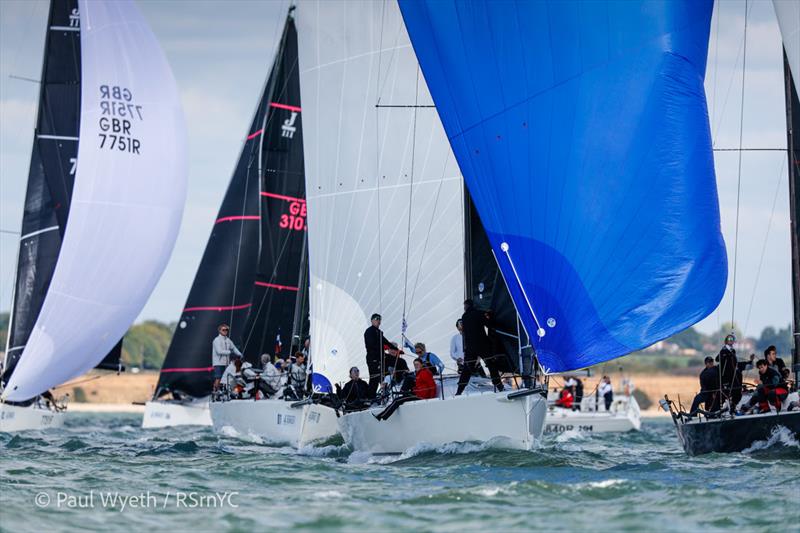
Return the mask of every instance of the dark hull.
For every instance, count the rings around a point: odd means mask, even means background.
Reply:
[[[726,453],[735,452],[740,452],[749,448],[757,441],[767,441],[772,435],[774,430],[780,427],[785,427],[793,434],[794,438],[800,438],[800,411],[795,411],[776,414],[751,415],[729,419],[676,424],[678,435],[686,453],[693,456],[714,452]]]

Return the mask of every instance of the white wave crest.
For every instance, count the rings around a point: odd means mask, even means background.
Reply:
[[[745,453],[750,453],[778,446],[789,448],[796,448],[800,449],[800,443],[786,426],[776,426],[773,430],[770,436],[767,440],[756,441],[749,447],[742,451]]]

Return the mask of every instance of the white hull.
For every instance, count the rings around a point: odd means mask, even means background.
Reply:
[[[209,407],[209,397],[184,402],[165,400],[146,401],[142,424],[145,429],[188,425],[203,426],[211,426],[212,422]]]
[[[544,434],[557,434],[569,431],[578,431],[582,433],[606,433],[636,431],[641,429],[640,410],[638,404],[632,396],[621,396],[614,399],[609,411],[605,411],[602,404],[599,410],[595,410],[593,399],[585,399],[582,403],[582,410],[578,411],[551,406],[548,410],[545,422]]]
[[[419,444],[438,446],[455,442],[483,442],[492,441],[493,445],[506,448],[529,450],[540,440],[543,431],[546,408],[546,400],[537,393],[508,400],[509,395],[519,391],[507,391],[498,393],[490,392],[471,394],[448,398],[413,401],[402,404],[388,420],[379,421],[372,415],[383,410],[376,408],[347,414],[339,418],[339,429],[348,445],[356,451],[394,454],[401,453]]]
[[[276,399],[256,400],[236,400],[211,403],[211,416],[215,432],[225,434],[233,433],[243,436],[257,437],[270,443],[279,444],[286,444],[299,448],[328,439],[338,433],[336,412],[332,408],[317,404],[309,404],[291,408],[293,402]]]
[[[39,405],[35,403],[32,405],[24,407],[0,403],[0,432],[12,432],[30,430],[38,430],[62,427],[64,423],[65,413],[62,411],[55,411]]]

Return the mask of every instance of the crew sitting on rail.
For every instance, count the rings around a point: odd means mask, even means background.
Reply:
[[[699,393],[695,396],[688,414],[689,417],[696,416],[702,402],[706,412],[713,412],[719,410],[719,393],[720,383],[719,370],[714,362],[714,358],[709,356],[704,359],[705,368],[701,372],[699,377],[701,389]]]
[[[564,386],[560,392],[558,398],[555,402],[556,406],[569,409],[572,409],[574,401],[574,398],[570,387]]]
[[[758,405],[758,412],[770,412],[770,403],[780,412],[783,400],[785,400],[788,394],[787,386],[780,373],[769,365],[766,359],[761,359],[756,364],[761,382],[758,386],[747,405],[742,411],[742,414],[746,414]]]
[[[341,388],[336,383],[337,394],[339,398],[343,403],[346,409],[354,410],[361,409],[368,407],[372,400],[368,384],[364,380],[360,379],[360,371],[358,367],[352,366],[349,372],[350,380]]]
[[[414,378],[415,380],[413,392],[416,397],[420,399],[431,399],[437,397],[437,387],[430,369],[426,366],[421,358],[416,358],[413,363],[415,370]]]
[[[265,353],[262,357],[262,364],[263,370],[261,376],[261,382],[263,382],[269,391],[269,396],[276,399],[282,398],[284,391],[284,385],[286,381],[287,374],[283,373],[276,365],[271,362],[271,356]]]
[[[306,396],[307,369],[305,363],[305,355],[299,351],[295,355],[295,362],[288,365],[287,372],[287,389],[283,396],[293,397],[296,399],[300,399]]]
[[[242,378],[242,373],[243,369],[252,367],[251,363],[243,362],[241,354],[232,354],[232,360],[225,370],[222,375],[221,382],[226,385],[231,396],[241,398],[252,389],[253,385]]]

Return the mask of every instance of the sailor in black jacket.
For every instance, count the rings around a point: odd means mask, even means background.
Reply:
[[[701,387],[700,391],[695,397],[690,409],[689,416],[695,415],[701,403],[705,403],[705,410],[711,412],[719,410],[719,397],[720,381],[718,368],[714,363],[713,357],[706,357],[704,361],[705,367],[700,374],[699,378]]]
[[[730,401],[730,409],[733,413],[742,396],[742,371],[751,365],[756,355],[751,354],[749,361],[744,361],[740,362],[737,360],[736,351],[733,347],[735,340],[735,335],[728,335],[725,339],[725,344],[719,353],[716,359],[720,364],[721,380],[723,397],[727,397]]]
[[[376,313],[371,316],[371,326],[366,329],[364,333],[364,339],[366,351],[366,361],[369,372],[369,390],[371,397],[375,397],[382,378],[381,373],[381,362],[383,355],[383,346],[390,344],[380,329],[381,319],[381,315]]]
[[[462,316],[464,353],[464,366],[459,376],[458,387],[456,395],[460,395],[466,387],[480,357],[486,357],[491,351],[491,343],[485,328],[491,325],[486,313],[475,308],[472,299],[467,299],[464,303],[464,312]],[[503,387],[499,372],[493,361],[487,361],[493,383],[497,389],[502,391]]]

